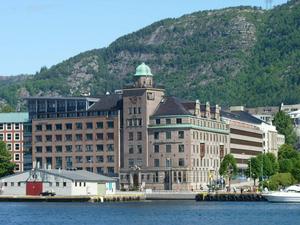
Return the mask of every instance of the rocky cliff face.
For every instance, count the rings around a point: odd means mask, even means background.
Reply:
[[[1,90],[0,95],[1,99],[13,105],[21,104],[20,98],[29,95],[77,95],[89,93],[96,95],[120,88],[126,83],[130,82],[136,66],[142,62],[146,62],[151,67],[156,81],[165,85],[168,94],[193,99],[197,98],[203,101],[209,101],[223,105],[232,104],[246,104],[250,106],[269,104],[278,104],[283,101],[287,103],[300,101],[300,94],[299,61],[296,56],[300,56],[300,22],[300,9],[299,0],[295,0],[266,12],[258,8],[244,7],[198,12],[175,19],[168,19],[157,22],[143,29],[118,39],[107,48],[88,51],[80,54],[50,68],[42,68],[39,73],[29,77],[20,76],[0,79]],[[297,92],[291,92],[291,88]]]

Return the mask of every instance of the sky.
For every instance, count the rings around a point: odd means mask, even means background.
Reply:
[[[79,53],[92,49],[106,47],[119,37],[135,31],[162,19],[169,18],[175,18],[192,12],[211,9],[217,9],[235,6],[246,5],[266,7],[265,0],[148,0],[1,0],[0,9],[0,75],[33,74],[44,66],[50,67]],[[273,6],[287,2],[287,0],[273,0]]]

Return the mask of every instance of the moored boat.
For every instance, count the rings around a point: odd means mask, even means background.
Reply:
[[[293,186],[288,187],[282,191],[268,192],[263,193],[262,196],[268,200],[270,202],[281,202],[300,203],[300,186],[296,185],[291,185]]]

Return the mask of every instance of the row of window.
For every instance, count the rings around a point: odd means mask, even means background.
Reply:
[[[205,141],[205,140],[209,141],[220,142],[226,143],[227,141],[227,135],[217,134],[213,133],[203,132],[193,131],[193,139],[196,140],[201,140]]]
[[[186,171],[174,171],[170,174],[165,174],[165,177],[159,175],[159,172],[156,172],[152,174],[141,174],[141,180],[144,181],[148,181],[148,182],[152,180],[153,183],[157,183],[161,180],[159,178],[161,177],[162,178],[161,182],[165,182],[166,179],[170,179],[170,175],[173,176],[173,182],[178,183],[186,182],[187,180],[187,176]],[[128,183],[129,181],[130,183],[130,176],[128,175],[121,175],[120,178],[122,180],[126,179]]]
[[[21,139],[20,133],[13,133],[15,134],[10,133],[6,133],[6,135],[5,135],[2,133],[0,133],[0,141],[20,141]]]
[[[19,123],[0,123],[0,130],[12,130],[14,127],[14,130],[20,130],[21,126],[21,124]]]
[[[98,152],[104,152],[104,146],[103,144],[99,144],[97,145],[73,145],[66,145],[63,147],[62,145],[58,145],[54,147],[52,146],[46,146],[44,147],[40,146],[36,146],[35,148],[35,152],[38,153],[46,152],[47,153],[52,153],[55,149],[55,152],[59,153],[66,152],[84,152],[82,151],[88,152],[92,152],[95,150]],[[114,144],[107,144],[106,147],[106,151],[109,152],[113,152],[114,150]]]
[[[155,124],[160,125],[158,124],[163,124],[164,121],[164,124],[172,124],[173,120],[172,118],[166,118],[164,119],[159,118],[155,119]],[[182,124],[182,118],[177,118],[173,119],[176,121],[173,121],[177,124]]]
[[[76,157],[69,156],[65,156],[64,158],[66,165],[67,168],[72,168],[73,166],[73,162],[78,163],[83,163],[90,164],[92,166],[91,164],[93,163],[114,163],[115,160],[113,155],[109,155],[105,157],[103,156],[95,156],[97,157],[91,156],[84,156],[86,157],[80,156],[74,156]],[[44,160],[46,165],[51,165],[53,164],[53,160],[55,160],[56,167],[61,168],[63,163],[63,161],[62,163],[63,157],[55,157],[55,159],[51,157],[45,157]],[[41,166],[42,158],[40,157],[36,157],[36,162],[38,162]]]
[[[137,145],[136,148],[136,152],[135,150],[135,146],[131,145],[129,145],[129,154],[134,154],[135,152],[139,154],[142,154],[143,150],[142,145]]]
[[[48,124],[44,125],[40,124],[38,124],[35,126],[35,130],[37,131],[41,131],[44,129],[45,131],[60,130],[70,130],[77,129],[75,130],[89,129],[93,129],[94,127],[97,129],[103,129],[104,127],[104,123],[102,122],[96,122],[96,124],[95,124],[92,122],[87,122],[84,124],[81,122],[76,122],[76,123],[54,124],[56,125]],[[114,128],[114,121],[107,121],[106,124],[106,128],[111,129],[109,128]]]
[[[21,144],[19,143],[14,143],[14,145],[13,144],[11,143],[7,143],[6,146],[7,150],[12,151],[20,151],[21,147]],[[13,145],[14,147],[13,149]]]
[[[198,126],[211,128],[218,129],[226,130],[226,124],[222,124],[221,122],[210,121],[201,119],[191,119],[191,123]]]
[[[141,118],[137,118],[133,119],[127,119],[127,127],[135,127],[142,126],[143,125],[142,120]]]
[[[134,132],[128,132],[128,139],[129,141],[138,140],[136,141],[142,140],[142,132],[137,132],[136,134],[136,138],[134,138]]]
[[[54,141],[59,142],[63,141],[63,137],[64,137],[64,141],[89,141],[100,140],[104,140],[104,134],[102,133],[98,133],[94,134],[92,133],[88,133],[84,135],[83,134],[79,134],[71,135],[73,134],[57,135],[53,135],[55,136],[49,135],[45,135],[43,141],[43,136],[41,135],[36,135],[35,138],[35,142],[44,142],[42,141],[50,142]],[[106,133],[105,140],[114,140],[114,133]]]
[[[168,145],[154,145],[153,149],[154,153],[160,153],[162,149],[162,146],[165,146],[165,152],[167,153],[171,153],[172,151],[172,145],[170,144],[166,144]],[[179,153],[183,153],[184,151],[184,144],[178,144],[177,147]]]
[[[129,107],[128,109],[128,113],[129,115],[134,114],[141,114],[141,107]]]
[[[169,159],[169,158],[165,160],[165,165],[161,165],[160,163],[160,159],[154,159],[154,167],[162,167],[160,166],[172,167],[172,159]],[[184,158],[179,158],[178,161],[178,167],[182,167],[185,166],[185,162]],[[174,166],[176,166],[175,164]]]
[[[154,139],[156,140],[163,139],[163,140],[167,139],[171,139],[172,137],[172,133],[171,131],[167,131],[165,132],[154,132]],[[175,136],[179,139],[184,139],[184,131],[177,131],[177,136]],[[162,135],[160,134],[164,133],[165,138],[162,138]]]

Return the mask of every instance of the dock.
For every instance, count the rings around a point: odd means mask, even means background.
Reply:
[[[247,202],[260,201],[266,201],[266,199],[259,193],[244,193],[240,194],[234,193],[200,193],[195,196],[195,200],[198,201],[243,201]]]

